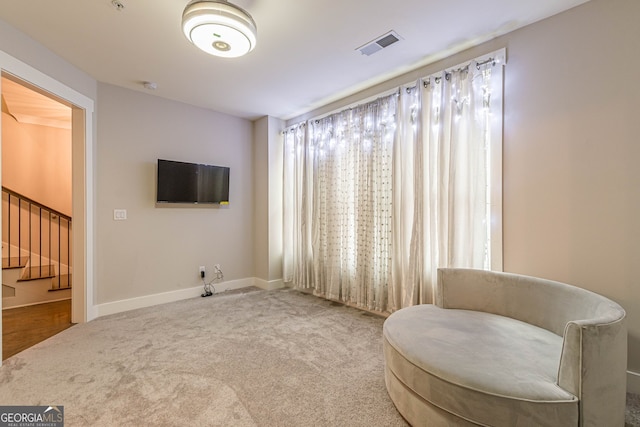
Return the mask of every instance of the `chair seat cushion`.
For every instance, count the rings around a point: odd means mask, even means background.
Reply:
[[[486,425],[578,425],[578,398],[556,385],[557,374],[563,341],[562,337],[544,329],[510,318],[482,312],[439,308],[433,305],[418,305],[397,311],[386,320],[384,326],[384,348],[387,367],[395,377],[424,400],[461,418]]]

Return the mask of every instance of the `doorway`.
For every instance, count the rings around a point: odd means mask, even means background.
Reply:
[[[2,280],[3,360],[71,326],[71,292],[73,281],[72,250],[72,110],[70,106],[47,93],[9,75],[2,75],[0,84],[2,105]]]
[[[82,94],[26,64],[0,51],[0,72],[2,76],[15,80],[29,88],[47,96],[71,108],[71,170],[72,177],[71,190],[71,211],[74,224],[70,243],[71,251],[69,265],[72,266],[73,284],[71,290],[71,321],[76,324],[96,318],[93,300],[93,136],[93,115],[94,101]],[[2,147],[2,139],[0,135],[0,150]],[[0,82],[0,94],[2,89]]]

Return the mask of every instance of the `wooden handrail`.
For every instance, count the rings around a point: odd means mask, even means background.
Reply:
[[[73,218],[52,208],[34,200],[27,197],[6,187],[2,186],[2,191],[25,201],[40,208],[44,209],[63,218],[71,222]]]

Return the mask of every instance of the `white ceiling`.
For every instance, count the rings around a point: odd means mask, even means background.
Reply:
[[[1,83],[2,90],[3,112],[10,114],[17,122],[24,123],[35,124],[66,129],[71,129],[72,111],[70,107],[61,103],[38,92],[26,87],[7,78],[3,77]]]
[[[285,119],[291,118],[448,55],[583,3],[588,0],[393,0],[231,0],[252,15],[258,26],[258,43],[254,51],[244,57],[233,59],[217,58],[201,52],[187,41],[180,28],[182,12],[189,0],[120,0],[126,8],[119,12],[109,0],[2,0],[0,18],[58,54],[99,81],[250,119],[268,115]],[[356,48],[393,29],[404,39],[370,56],[362,55]],[[158,87],[152,93],[142,87],[143,81],[154,81]]]

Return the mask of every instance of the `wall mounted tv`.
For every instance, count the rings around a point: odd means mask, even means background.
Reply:
[[[202,204],[229,204],[229,175],[230,169],[227,167],[198,164],[158,159],[157,164],[157,203],[179,203]]]

